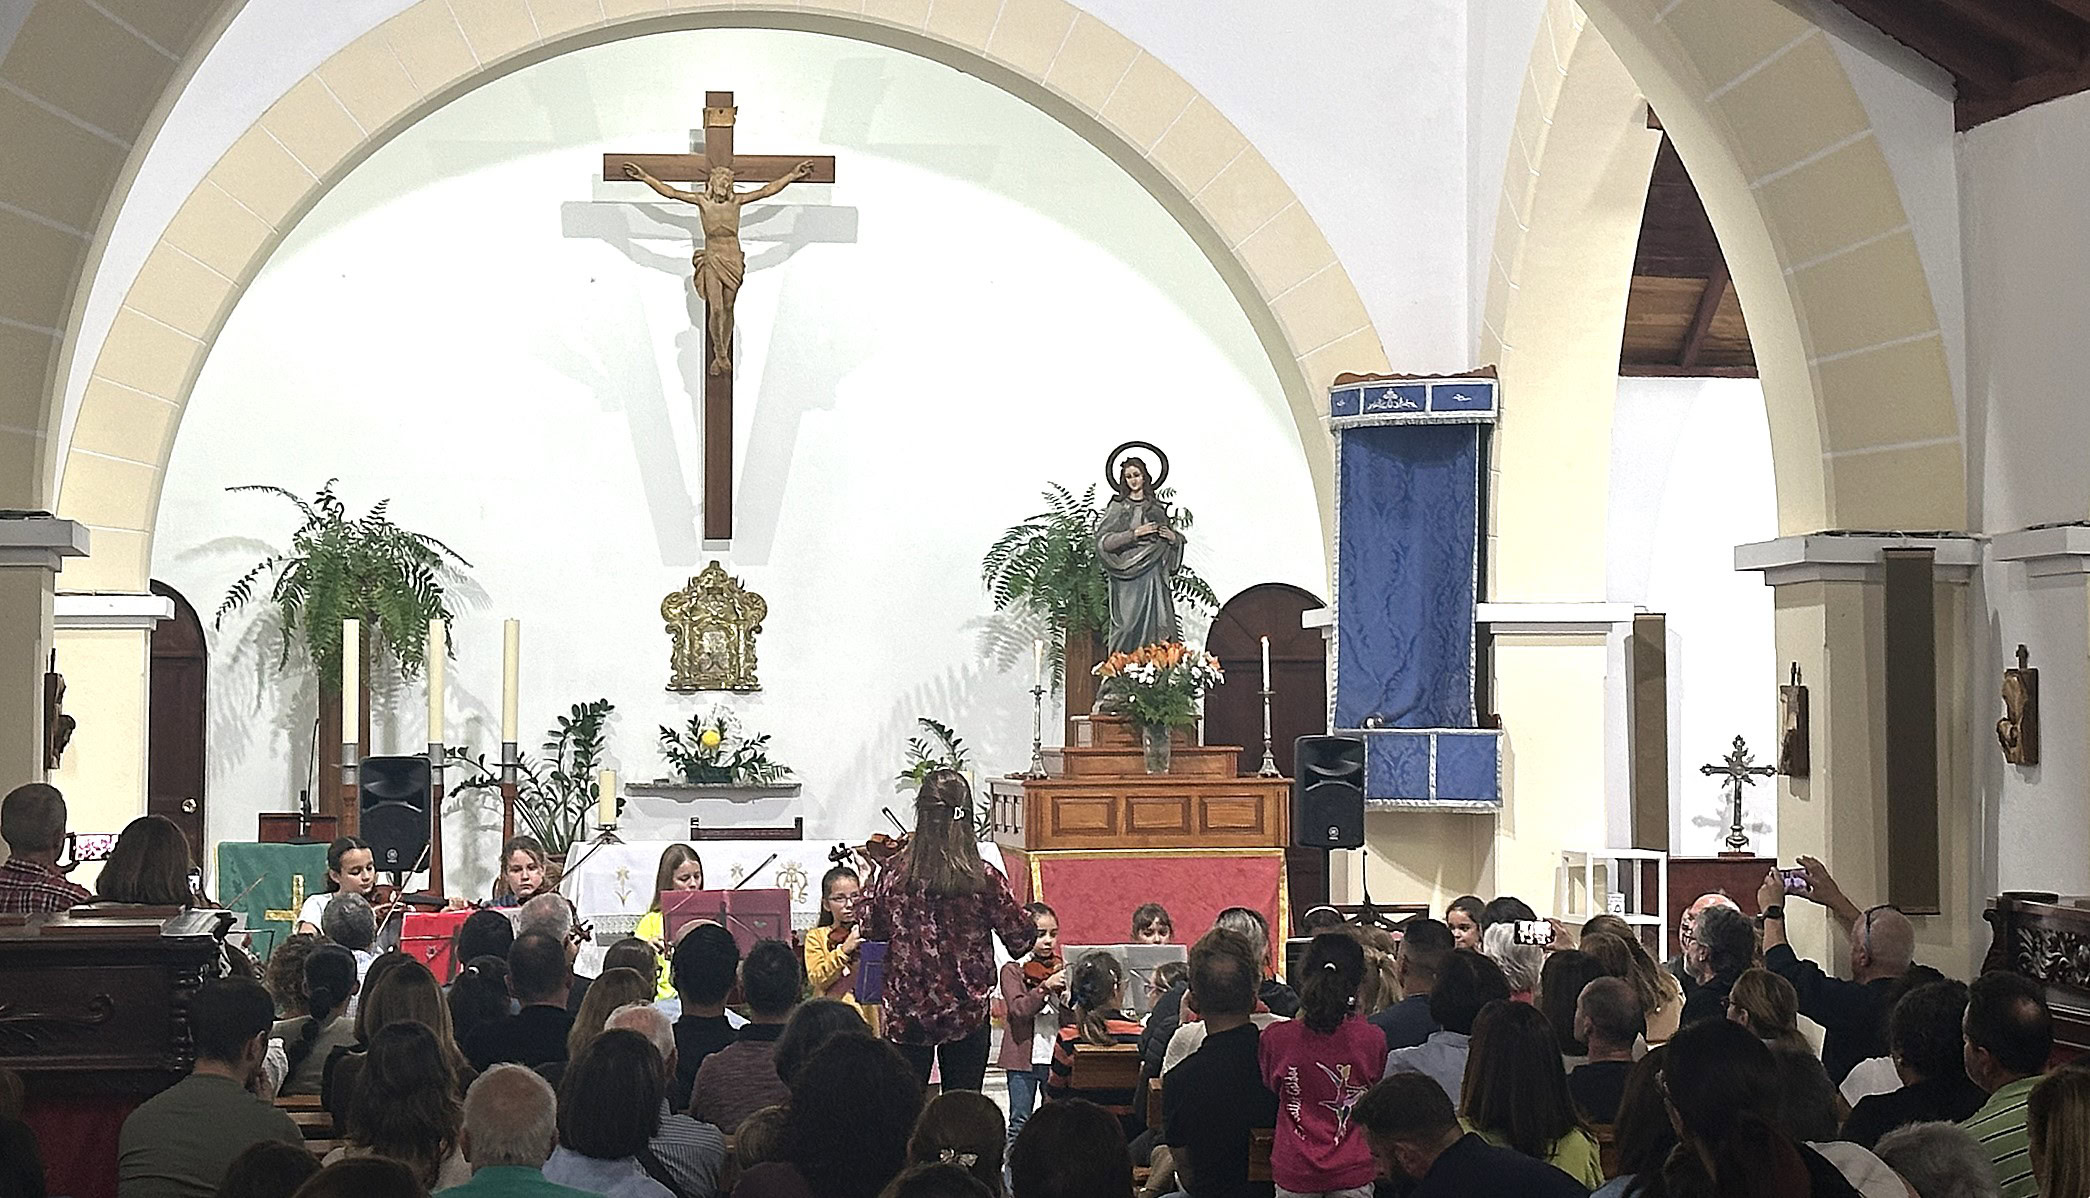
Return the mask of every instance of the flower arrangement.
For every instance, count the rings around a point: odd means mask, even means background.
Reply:
[[[750,786],[775,785],[790,778],[791,768],[769,757],[770,734],[746,737],[737,716],[725,708],[715,708],[708,714],[693,715],[681,730],[660,726],[659,743],[662,755],[685,783],[696,784],[724,784]]]
[[[1122,697],[1120,706],[1139,726],[1169,728],[1191,727],[1198,720],[1198,702],[1209,689],[1224,682],[1224,673],[1216,656],[1190,649],[1178,641],[1149,645],[1132,652],[1113,654],[1093,669],[1109,690]]]

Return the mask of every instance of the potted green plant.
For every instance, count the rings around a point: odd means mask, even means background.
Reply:
[[[702,785],[773,786],[789,780],[791,768],[769,757],[770,734],[747,737],[736,714],[722,707],[705,714],[693,715],[681,730],[661,725],[658,738],[661,753],[684,784]]]
[[[360,676],[367,687],[373,661],[389,656],[403,676],[412,677],[423,669],[429,621],[453,619],[449,589],[464,581],[470,563],[439,539],[400,527],[388,517],[389,500],[379,500],[366,514],[351,518],[332,478],[309,501],[279,486],[237,485],[228,491],[276,496],[295,506],[301,518],[286,552],[269,554],[236,579],[212,618],[216,629],[233,613],[265,598],[278,615],[279,668],[288,664],[293,639],[302,644],[319,682],[321,730],[340,727],[343,623],[350,618],[362,622]],[[320,736],[320,778],[339,778],[339,739],[329,731]],[[359,705],[366,719],[371,708],[366,697]],[[336,788],[321,786],[322,797],[334,794]]]
[[[615,708],[607,698],[574,704],[567,715],[559,717],[543,743],[541,755],[521,754],[518,761],[516,811],[524,830],[543,844],[548,854],[560,860],[584,837],[588,815],[599,800],[599,776],[606,744],[606,725]],[[499,766],[464,748],[450,748],[447,761],[464,769],[464,779],[451,785],[452,794],[500,788]],[[624,801],[621,794],[617,801],[620,815]]]
[[[1016,611],[1035,617],[1043,626],[1055,686],[1066,681],[1068,712],[1085,711],[1094,697],[1093,666],[1100,657],[1099,639],[1109,620],[1109,591],[1099,558],[1097,530],[1105,509],[1093,484],[1077,496],[1062,484],[1050,483],[1043,493],[1046,509],[1007,529],[982,558],[982,576],[997,612]],[[1188,564],[1174,571],[1171,588],[1179,610],[1210,613],[1219,607],[1215,592]],[[1176,527],[1187,531],[1195,520],[1188,508],[1176,508]],[[1173,496],[1171,488],[1156,493],[1164,501]]]
[[[910,737],[907,743],[906,766],[895,780],[896,789],[906,791],[918,789],[929,773],[943,768],[963,773],[972,766],[969,751],[962,739],[949,726],[931,718],[919,717],[916,722],[926,735],[920,734]]]

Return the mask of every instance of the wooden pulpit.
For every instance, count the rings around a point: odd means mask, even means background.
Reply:
[[[117,1138],[124,1119],[136,1106],[184,1076],[193,1064],[193,1046],[186,1022],[187,1005],[219,950],[204,921],[215,913],[170,917],[141,908],[122,913],[43,916],[0,916],[0,1066],[17,1072],[27,1092],[26,1118],[44,1150],[48,1192],[82,1198],[115,1198]]]

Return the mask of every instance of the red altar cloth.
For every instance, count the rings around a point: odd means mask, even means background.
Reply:
[[[1059,918],[1061,944],[1088,945],[1127,943],[1131,937],[1131,915],[1137,907],[1149,901],[1162,903],[1172,917],[1177,943],[1190,944],[1209,927],[1220,911],[1232,906],[1246,906],[1261,913],[1271,925],[1271,961],[1281,961],[1282,936],[1290,923],[1283,849],[1064,851],[1030,852],[1004,847],[1010,877],[1020,901],[1043,901],[1054,908]]]

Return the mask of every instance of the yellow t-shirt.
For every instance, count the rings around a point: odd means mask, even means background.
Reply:
[[[1591,1135],[1577,1127],[1555,1142],[1551,1151],[1543,1160],[1566,1173],[1591,1190],[1599,1188],[1605,1183],[1599,1147]],[[1498,1133],[1474,1127],[1462,1117],[1461,1122],[1468,1130],[1480,1134],[1484,1140],[1498,1147],[1510,1147]]]
[[[666,943],[663,912],[657,909],[644,914],[636,925],[633,935],[654,945],[661,952],[661,962],[656,997],[656,1001],[663,1001],[675,997],[671,974],[672,946]]]
[[[849,964],[839,951],[829,947],[828,941],[829,927],[817,926],[808,931],[804,939],[803,957],[811,992],[815,995],[823,995],[847,973]],[[853,1007],[858,1006],[852,988],[834,996]]]

